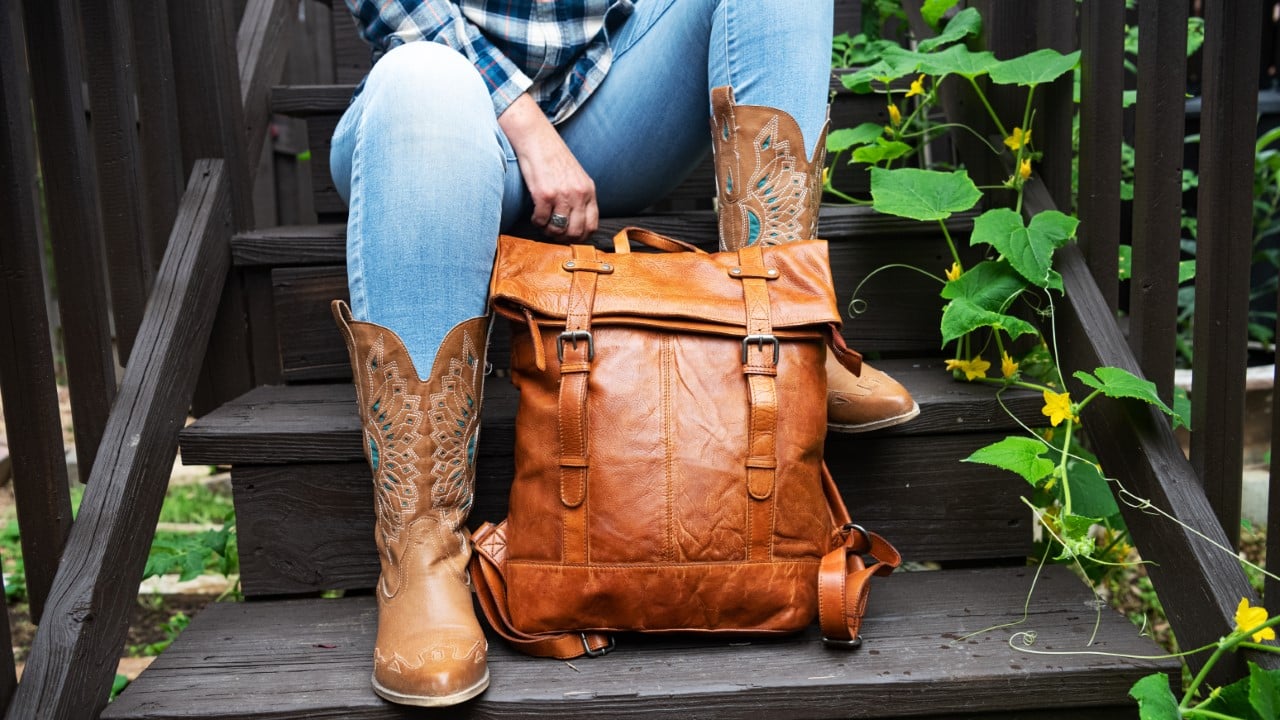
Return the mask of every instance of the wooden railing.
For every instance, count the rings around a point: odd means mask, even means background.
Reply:
[[[229,238],[252,224],[252,171],[267,136],[270,92],[284,62],[282,37],[297,17],[297,0],[247,0],[236,33],[235,3],[212,0],[94,0],[29,0],[4,4],[0,16],[0,225],[0,372],[31,610],[40,623],[21,683],[16,683],[12,654],[0,653],[0,704],[11,718],[90,718],[105,705],[167,482],[177,439],[199,381],[211,402],[248,388],[253,381],[243,340],[245,321],[236,275],[230,272]],[[77,521],[72,523],[42,266],[40,201],[47,211],[81,479],[88,483]],[[88,109],[82,96],[82,80],[88,81]],[[118,388],[116,357],[125,370]]]

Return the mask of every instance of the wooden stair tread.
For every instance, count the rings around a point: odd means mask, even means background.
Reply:
[[[266,464],[336,462],[362,459],[359,424],[354,405],[354,391],[349,383],[261,386],[209,413],[181,432],[183,461],[189,464]],[[921,415],[910,423],[876,432],[884,436],[920,435],[978,431],[1017,430],[1017,424],[1002,410],[992,387],[954,381],[938,359],[895,359],[875,363],[909,389],[921,407]],[[485,431],[510,432],[519,394],[507,379],[494,377],[485,384]],[[1042,399],[1030,391],[1010,390],[1003,395],[1004,404],[1025,422],[1039,423]],[[827,443],[840,443],[844,436],[831,433]]]
[[[1036,632],[1033,649],[1048,651],[1084,650],[1094,627],[1091,592],[1063,567],[1051,566],[1040,578],[1025,625],[964,638],[966,634],[1019,619],[1035,568],[1010,568],[903,573],[875,581],[860,651],[849,653],[823,648],[815,626],[800,635],[777,639],[622,636],[615,652],[605,657],[564,662],[520,656],[495,637],[490,640],[491,687],[477,700],[445,711],[448,717],[564,717],[590,713],[608,717],[685,717],[709,712],[725,718],[854,717],[901,717],[1006,712],[1049,707],[1059,709],[1129,705],[1127,690],[1138,678],[1154,672],[1178,673],[1176,660],[1137,660],[1091,655],[1035,655],[1010,648],[1009,635],[1020,630]],[[101,716],[117,720],[179,718],[405,717],[403,710],[379,700],[368,687],[377,608],[369,596],[332,600],[295,600],[215,604],[202,611],[178,639]],[[1158,655],[1159,649],[1118,614],[1105,609],[1093,651],[1140,655]]]

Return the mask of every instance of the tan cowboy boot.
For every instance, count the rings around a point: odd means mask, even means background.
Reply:
[[[473,499],[475,447],[477,443],[489,317],[472,318],[453,327],[442,342],[427,380],[420,379],[405,347],[393,331],[371,323],[353,320],[347,304],[335,300],[331,308],[348,346],[364,434],[363,447],[375,478],[376,541],[382,567],[377,592],[379,610],[372,682],[376,694],[394,703],[428,707],[454,705],[476,696],[488,686],[487,644],[474,612],[467,570],[471,547],[464,524]]]
[[[802,133],[792,116],[776,108],[735,104],[731,87],[723,86],[712,89],[712,130],[718,192],[720,247],[723,252],[758,243],[768,246],[817,236],[826,129],[824,125],[812,160],[805,160]],[[860,432],[901,424],[919,415],[919,408],[906,389],[886,374],[863,363],[860,375],[856,377],[829,355],[826,363],[828,379],[828,429],[839,432]]]

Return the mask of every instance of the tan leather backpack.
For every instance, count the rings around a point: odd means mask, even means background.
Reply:
[[[613,631],[787,633],[805,628],[819,614],[826,642],[855,648],[871,575],[890,574],[901,560],[891,544],[853,524],[823,461],[825,402],[825,343],[855,373],[861,357],[842,342],[825,241],[817,240],[714,254],[648,231],[630,228],[618,234],[613,255],[585,245],[553,245],[501,236],[490,291],[493,310],[514,321],[511,376],[521,395],[516,422],[515,472],[507,520],[477,529],[471,573],[483,610],[496,630],[527,654],[564,658],[607,651]],[[663,252],[631,254],[630,240]]]

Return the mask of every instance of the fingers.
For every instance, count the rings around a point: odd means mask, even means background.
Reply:
[[[531,220],[543,228],[547,235],[571,242],[577,242],[586,238],[598,228],[599,215],[595,197],[594,186],[590,179],[584,177],[584,183],[580,188],[573,190],[562,189],[559,193],[534,198],[535,208]],[[550,221],[556,216],[563,216],[569,220],[563,227]]]

